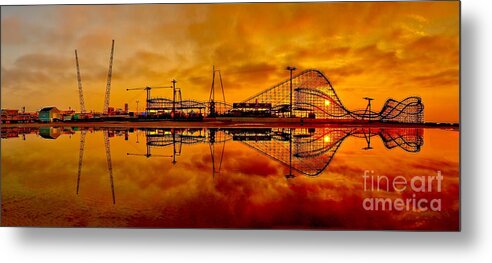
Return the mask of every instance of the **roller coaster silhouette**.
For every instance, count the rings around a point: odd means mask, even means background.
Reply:
[[[424,107],[420,97],[410,97],[399,102],[393,99],[388,99],[382,108],[379,112],[372,111],[370,107],[371,98],[367,98],[369,103],[367,108],[363,110],[350,111],[342,103],[329,80],[321,71],[314,69],[310,69],[302,72],[292,78],[293,93],[293,114],[296,116],[307,116],[311,115],[321,119],[356,120],[366,120],[388,122],[411,123],[423,123]],[[290,78],[243,101],[246,103],[253,103],[258,102],[267,103],[271,103],[273,109],[280,114],[285,113],[290,111]]]
[[[292,106],[292,112],[294,116],[300,117],[321,119],[353,121],[371,121],[405,123],[424,123],[424,106],[420,97],[415,96],[409,97],[401,101],[389,99],[385,102],[381,110],[378,112],[371,110],[371,102],[372,98],[363,98],[369,101],[367,107],[363,110],[350,110],[342,103],[328,78],[319,70],[314,69],[308,69],[282,82],[244,100],[242,103],[259,104],[271,104],[271,116],[285,117],[289,114]],[[202,102],[194,100],[180,100],[176,102],[176,109],[184,111],[189,110],[193,110],[202,112],[213,112],[214,116],[230,116],[233,111],[232,105],[225,103],[225,96],[223,101]],[[148,109],[156,111],[169,110],[173,107],[173,100],[166,98],[151,98],[148,102]],[[291,106],[290,99],[290,86],[291,80],[293,89],[293,101]],[[212,110],[210,105],[213,105]]]

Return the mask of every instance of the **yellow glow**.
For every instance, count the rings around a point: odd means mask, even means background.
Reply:
[[[331,139],[329,135],[325,135],[327,136],[324,136],[324,142],[328,143],[331,142]]]
[[[324,106],[329,106],[330,105],[330,101],[329,100],[325,100],[324,104],[326,105]]]

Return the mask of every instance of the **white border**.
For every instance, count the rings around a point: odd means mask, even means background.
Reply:
[[[491,262],[492,226],[492,175],[490,168],[492,141],[489,133],[492,129],[491,120],[492,79],[491,74],[492,21],[490,13],[491,0],[466,0],[462,4],[462,142],[462,233],[359,232],[283,231],[232,230],[151,230],[105,229],[50,229],[28,228],[0,228],[0,257],[3,262],[95,262],[106,261],[129,262],[164,261],[175,262],[253,262],[257,261],[280,262],[315,262],[319,261],[346,262],[364,262],[370,259],[380,262]],[[81,3],[81,1],[22,1],[4,0],[1,4],[24,4]],[[83,3],[153,3],[158,1],[92,1]],[[225,1],[206,1],[211,2],[229,2]]]

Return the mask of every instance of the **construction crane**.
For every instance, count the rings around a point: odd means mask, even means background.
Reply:
[[[103,113],[107,115],[108,111],[110,100],[110,91],[111,87],[112,69],[113,64],[114,46],[114,40],[112,40],[112,45],[110,57],[109,69],[108,72],[106,89],[104,105]]]
[[[223,84],[220,70],[216,69],[214,65],[213,68],[213,73],[212,82],[209,99],[209,114],[211,117],[215,117],[216,116],[215,101],[215,77],[217,71],[218,73],[221,87],[223,100],[224,105],[226,102]]]
[[[80,111],[81,113],[85,113],[85,105],[83,96],[83,92],[81,76],[80,71],[78,57],[77,50],[75,50],[76,67],[77,73],[78,88],[79,92],[80,107]]]
[[[129,91],[140,90],[145,90],[146,92],[146,103],[145,112],[148,113],[148,105],[151,95],[151,90],[154,89],[159,89],[170,88],[166,86],[166,87],[155,86],[151,87],[152,86],[145,86],[147,87],[139,88],[130,88],[125,90]]]
[[[181,92],[179,88],[176,88],[176,83],[177,81],[173,79],[172,81],[173,85],[171,86],[149,86],[138,88],[130,88],[125,90],[129,91],[140,90],[145,90],[146,92],[146,113],[148,113],[149,109],[148,104],[151,98],[151,90],[154,89],[167,89],[172,88],[173,90],[173,116],[175,111],[176,92],[178,91],[179,93],[179,97],[181,97]]]

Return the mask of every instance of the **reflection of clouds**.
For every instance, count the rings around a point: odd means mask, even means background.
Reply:
[[[425,159],[418,162],[415,162],[410,165],[415,169],[430,170],[436,170],[449,171],[454,174],[458,172],[459,166],[459,165],[458,161],[435,160],[433,160],[435,159]]]
[[[152,227],[248,227],[372,229],[457,229],[459,208],[459,183],[457,167],[458,155],[443,160],[440,153],[457,153],[458,142],[454,132],[427,129],[424,134],[426,142],[420,153],[408,153],[400,149],[387,150],[379,140],[374,140],[373,151],[362,151],[363,139],[347,138],[327,169],[321,176],[314,178],[302,176],[286,180],[287,167],[238,142],[227,142],[221,172],[212,177],[212,166],[208,144],[185,145],[174,166],[169,158],[150,158],[127,156],[128,144],[135,141],[134,134],[130,134],[130,141],[125,141],[119,137],[111,138],[111,145],[116,196],[116,205],[112,205],[110,187],[101,132],[88,135],[79,197],[75,193],[78,153],[78,137],[72,140],[62,136],[55,140],[44,140],[31,135],[25,140],[2,140],[2,210],[2,221],[7,225],[143,226]],[[369,212],[362,209],[362,200],[374,193],[363,192],[362,176],[365,169],[389,177],[402,176],[409,179],[417,175],[433,175],[438,168],[445,176],[442,193],[418,193],[419,197],[442,199],[442,212],[415,213],[411,212]],[[381,193],[384,197],[397,198],[411,198],[412,192],[399,193],[390,191]],[[153,148],[153,153],[166,154],[169,150]],[[216,150],[221,149],[222,145],[216,144]]]

